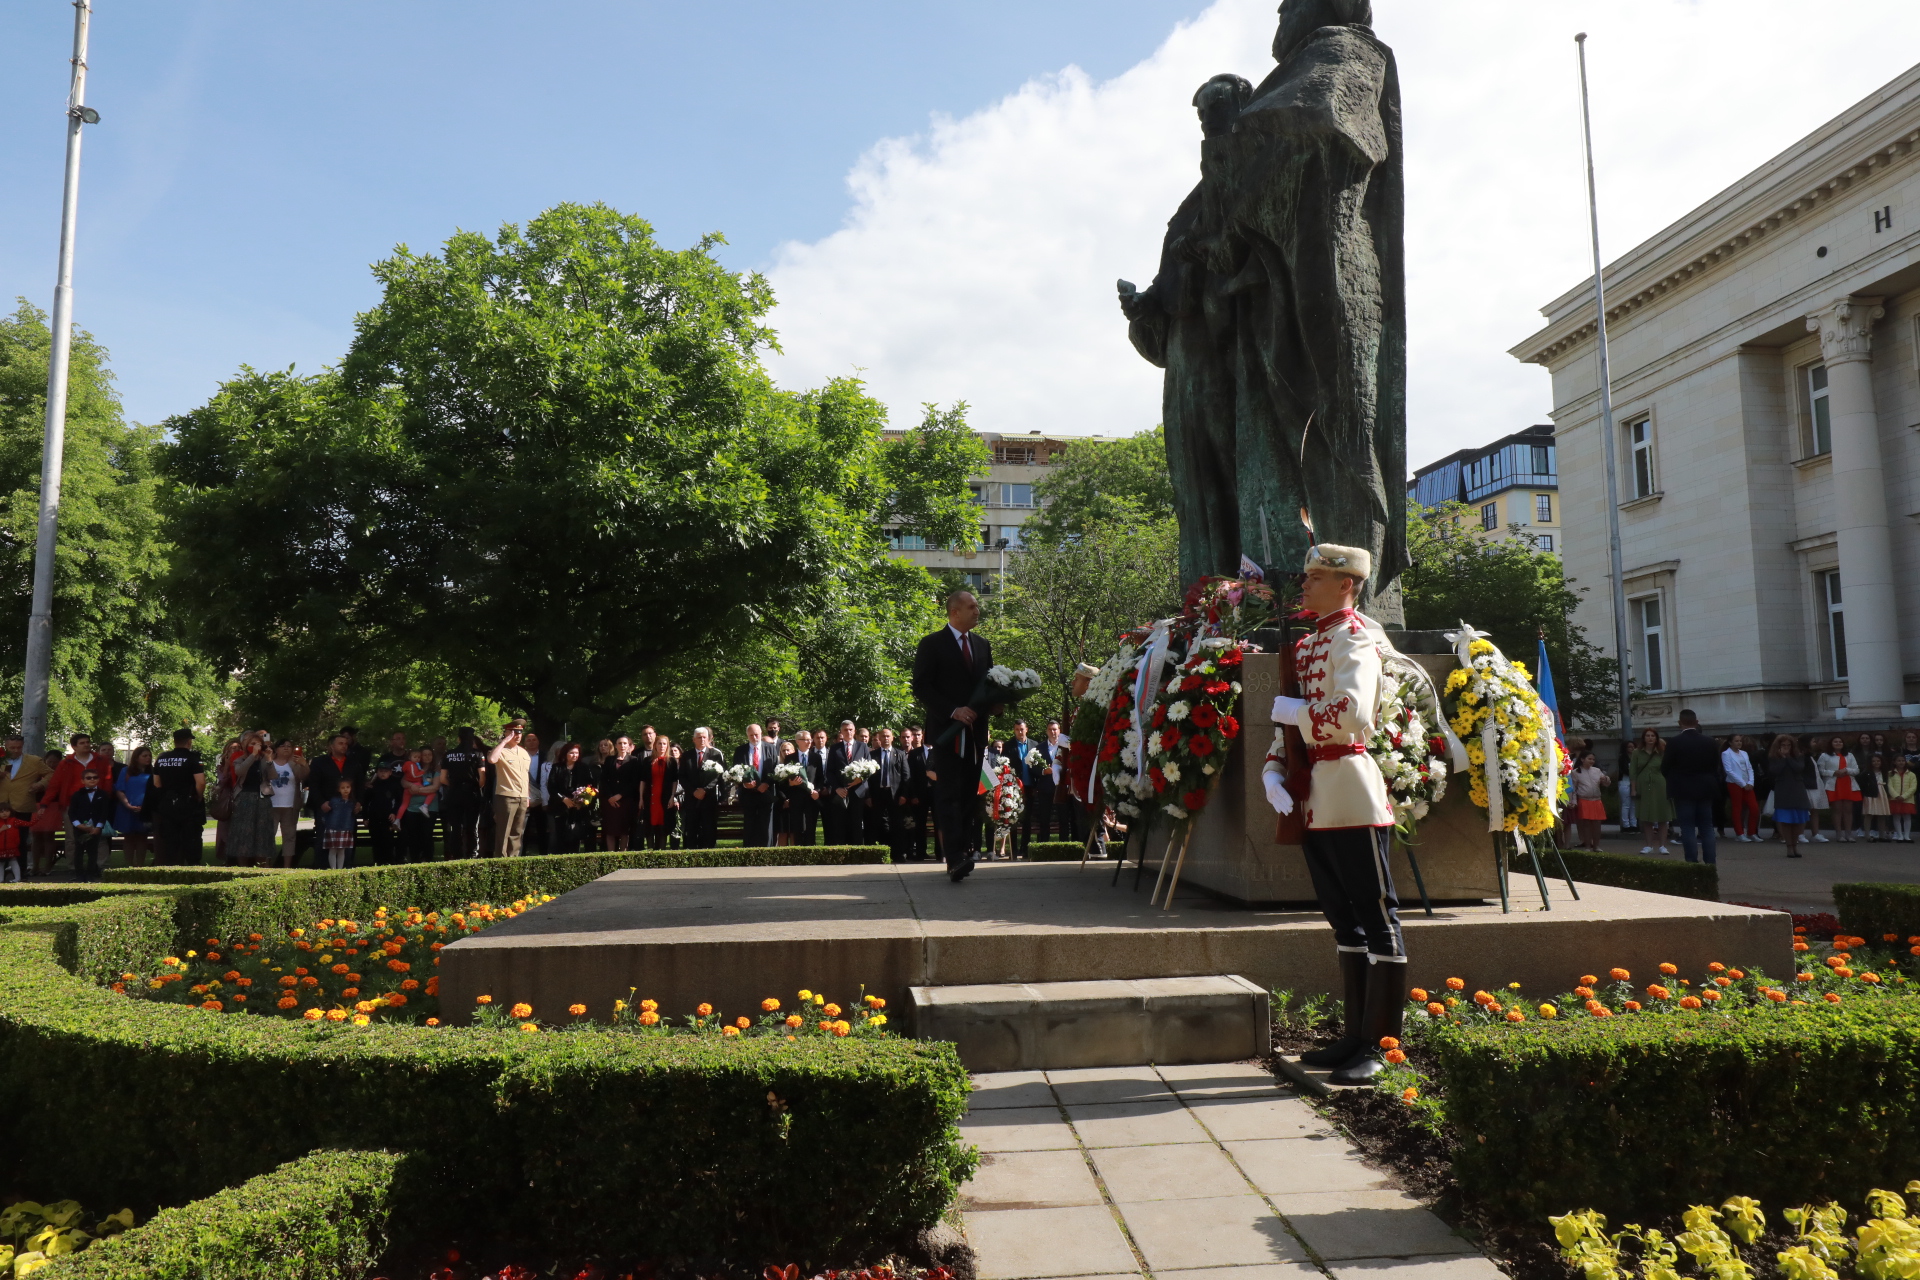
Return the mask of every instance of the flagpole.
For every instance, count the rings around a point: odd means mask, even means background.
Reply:
[[[1586,32],[1575,35],[1578,54],[1582,126],[1591,233],[1596,319],[1597,366],[1604,453],[1613,615],[1617,663],[1620,736],[1622,741],[1632,741],[1631,673],[1618,493],[1616,432],[1611,398],[1607,322],[1599,231],[1587,68],[1585,54]]]

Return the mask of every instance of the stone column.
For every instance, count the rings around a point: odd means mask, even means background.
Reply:
[[[1835,513],[1845,626],[1850,712],[1855,717],[1895,717],[1905,696],[1897,620],[1891,545],[1871,364],[1872,325],[1885,314],[1880,297],[1842,297],[1807,319],[1808,328],[1819,333],[1827,372],[1831,435],[1832,504]]]

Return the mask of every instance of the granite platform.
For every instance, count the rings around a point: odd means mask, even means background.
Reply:
[[[1147,905],[1152,869],[1136,889],[1131,865],[1113,885],[1111,863],[986,863],[959,885],[934,865],[622,870],[448,947],[441,953],[440,996],[449,1019],[464,1019],[480,994],[533,1004],[537,1015],[564,1023],[566,1006],[579,1002],[604,1017],[617,998],[656,998],[664,1015],[683,1016],[704,1000],[729,1015],[756,1012],[765,996],[790,1004],[803,986],[847,1004],[865,988],[904,1013],[909,987],[1238,975],[1271,990],[1331,990],[1338,977],[1329,930],[1312,905],[1248,908],[1203,890],[1183,888],[1168,911]],[[1476,988],[1519,981],[1531,991],[1563,991],[1581,975],[1623,965],[1640,977],[1667,960],[1692,973],[1714,960],[1782,975],[1791,972],[1791,918],[1776,912],[1587,884],[1575,902],[1563,882],[1552,883],[1551,910],[1544,910],[1531,878],[1514,877],[1511,915],[1494,903],[1436,904],[1434,918],[1404,907],[1411,984],[1435,985],[1454,975]]]

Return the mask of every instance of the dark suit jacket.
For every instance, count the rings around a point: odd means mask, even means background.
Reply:
[[[1684,730],[1668,741],[1660,768],[1666,780],[1669,798],[1674,800],[1711,801],[1718,797],[1724,784],[1724,773],[1720,752],[1712,739],[1696,728]]]
[[[622,807],[630,814],[635,812],[647,773],[646,762],[635,753],[623,763],[615,757],[610,757],[600,765],[600,787],[602,803],[615,794],[623,797]]]
[[[930,739],[937,739],[952,723],[953,710],[968,704],[979,681],[993,665],[991,642],[969,632],[972,663],[965,662],[951,629],[945,626],[919,640],[912,671],[912,693],[926,713],[925,726]],[[978,757],[986,740],[984,725],[979,725],[966,736],[969,756]]]
[[[736,765],[747,764],[755,768],[762,782],[771,782],[772,771],[778,762],[777,748],[763,740],[756,753],[752,744],[744,743],[737,747],[731,762]],[[743,803],[757,805],[768,805],[775,797],[769,792],[747,791],[743,786],[740,792],[740,798]]]
[[[871,757],[882,767],[869,781],[869,785],[896,799],[905,795],[910,779],[910,773],[905,751],[897,747],[884,751],[872,750]]]
[[[871,759],[871,753],[867,745],[857,742],[847,743],[836,741],[828,749],[825,781],[827,790],[837,789],[846,785],[841,775],[845,765],[854,760]],[[848,800],[865,799],[868,787],[867,781],[848,788]]]
[[[1037,766],[1029,765],[1025,758],[1028,752],[1035,749],[1042,749],[1042,758],[1046,759],[1044,744],[1030,738],[1024,744],[1009,738],[1005,744],[1006,752],[1012,760],[1014,769],[1025,790],[1031,790],[1037,777],[1049,776],[1046,763]]]
[[[112,790],[104,785],[92,792],[81,789],[74,792],[67,803],[67,819],[69,825],[77,822],[104,828],[111,825],[114,817],[116,801]]]
[[[691,805],[710,805],[717,801],[718,780],[708,775],[703,768],[704,761],[709,760],[724,763],[724,759],[717,748],[709,747],[698,750],[689,748],[683,755],[680,765],[680,780],[683,792],[682,799],[683,807]],[[692,793],[698,789],[706,790],[705,800],[695,799]]]
[[[353,796],[358,801],[362,785],[354,777],[356,760],[350,751],[341,768],[330,754],[323,754],[311,763],[305,785],[308,791],[308,809],[318,818],[320,805],[329,799],[337,798],[339,781],[343,776],[354,782]]]
[[[931,747],[918,747],[906,752],[907,760],[908,780],[901,797],[912,802],[925,802],[931,797],[931,784],[926,776],[930,768]]]

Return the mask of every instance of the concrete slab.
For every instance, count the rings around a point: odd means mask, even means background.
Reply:
[[[1158,1064],[1158,1073],[1181,1098],[1189,1100],[1205,1098],[1277,1098],[1283,1096],[1278,1082],[1272,1072],[1256,1063],[1177,1064]]]
[[[1444,1257],[1414,1258],[1383,1258],[1343,1261],[1335,1263],[1329,1268],[1335,1280],[1504,1280],[1505,1273],[1489,1260],[1478,1254]]]
[[[1082,1153],[1078,1149],[985,1153],[973,1178],[960,1189],[960,1208],[972,1211],[1007,1210],[1101,1204],[1104,1198]]]
[[[1170,1098],[1164,1101],[1069,1106],[1067,1110],[1082,1143],[1088,1148],[1144,1145],[1166,1143],[1194,1143],[1206,1141],[1207,1135],[1195,1122],[1190,1112],[1176,1100]]]
[[[1043,1072],[1039,1071],[977,1074],[973,1076],[974,1091],[969,1100],[969,1109],[975,1111],[1011,1107],[1051,1106],[1056,1100]]]
[[[963,1062],[974,1071],[1001,1072],[1031,1068],[1068,1069],[1164,1062],[1210,1062],[1262,1054],[1270,1043],[1269,994],[1265,989],[1234,975],[1140,979],[909,987],[908,1024],[918,1038],[953,1041]]]
[[[1167,1100],[1172,1092],[1153,1066],[1130,1065],[1087,1069],[1052,1070],[1045,1073],[1054,1093],[1063,1104],[1078,1104]]]
[[[1474,1247],[1412,1198],[1392,1189],[1367,1191],[1333,1191],[1273,1196],[1273,1203],[1305,1241],[1324,1260],[1391,1257],[1401,1258],[1419,1255],[1475,1253]]]
[[[1119,1203],[1119,1209],[1134,1240],[1152,1271],[1308,1261],[1305,1251],[1261,1196],[1245,1194],[1223,1197]]]
[[[1391,1189],[1393,1184],[1386,1173],[1363,1164],[1359,1153],[1338,1139],[1285,1138],[1224,1143],[1226,1149],[1255,1188],[1268,1195]]]
[[[963,1217],[967,1238],[974,1251],[979,1280],[1022,1280],[1029,1277],[1088,1276],[1098,1274],[1137,1274],[1138,1263],[1109,1206],[1043,1208],[966,1213]]]
[[[1270,1263],[1235,1267],[1167,1270],[1156,1274],[1167,1276],[1169,1280],[1319,1280],[1323,1273],[1308,1263]]]
[[[462,1017],[480,994],[533,1004],[537,1015],[582,1001],[598,1014],[634,989],[677,1018],[705,1000],[728,1015],[755,1009],[768,996],[790,1004],[802,986],[849,1004],[865,988],[901,1008],[909,987],[1239,975],[1267,989],[1329,990],[1338,976],[1325,922],[1312,907],[1248,909],[1199,890],[1183,890],[1169,911],[1151,907],[1129,871],[1112,887],[1107,868],[1065,863],[990,864],[957,886],[935,866],[688,868],[616,872],[441,952],[441,1002],[451,1017]],[[1517,981],[1534,990],[1561,990],[1580,974],[1615,966],[1650,971],[1663,960],[1693,972],[1712,960],[1788,973],[1791,922],[1781,914],[1597,886],[1582,886],[1582,901],[1570,901],[1562,884],[1546,911],[1529,885],[1515,884],[1515,912],[1503,916],[1497,904],[1441,905],[1434,919],[1406,911],[1410,982],[1430,986],[1457,975],[1474,988]]]
[[[1090,1152],[1091,1160],[1114,1201],[1125,1202],[1170,1199],[1208,1198],[1245,1194],[1248,1182],[1214,1143],[1201,1142],[1184,1144],[1102,1148]]]
[[[1191,1104],[1192,1113],[1214,1138],[1224,1142],[1265,1139],[1333,1138],[1333,1130],[1309,1105],[1294,1096],[1262,1100],[1198,1100]]]
[[[1057,1107],[1039,1108],[1006,1108],[968,1115],[960,1121],[959,1127],[964,1138],[986,1152],[1030,1151],[1076,1149],[1079,1143],[1071,1127],[1063,1120]]]

